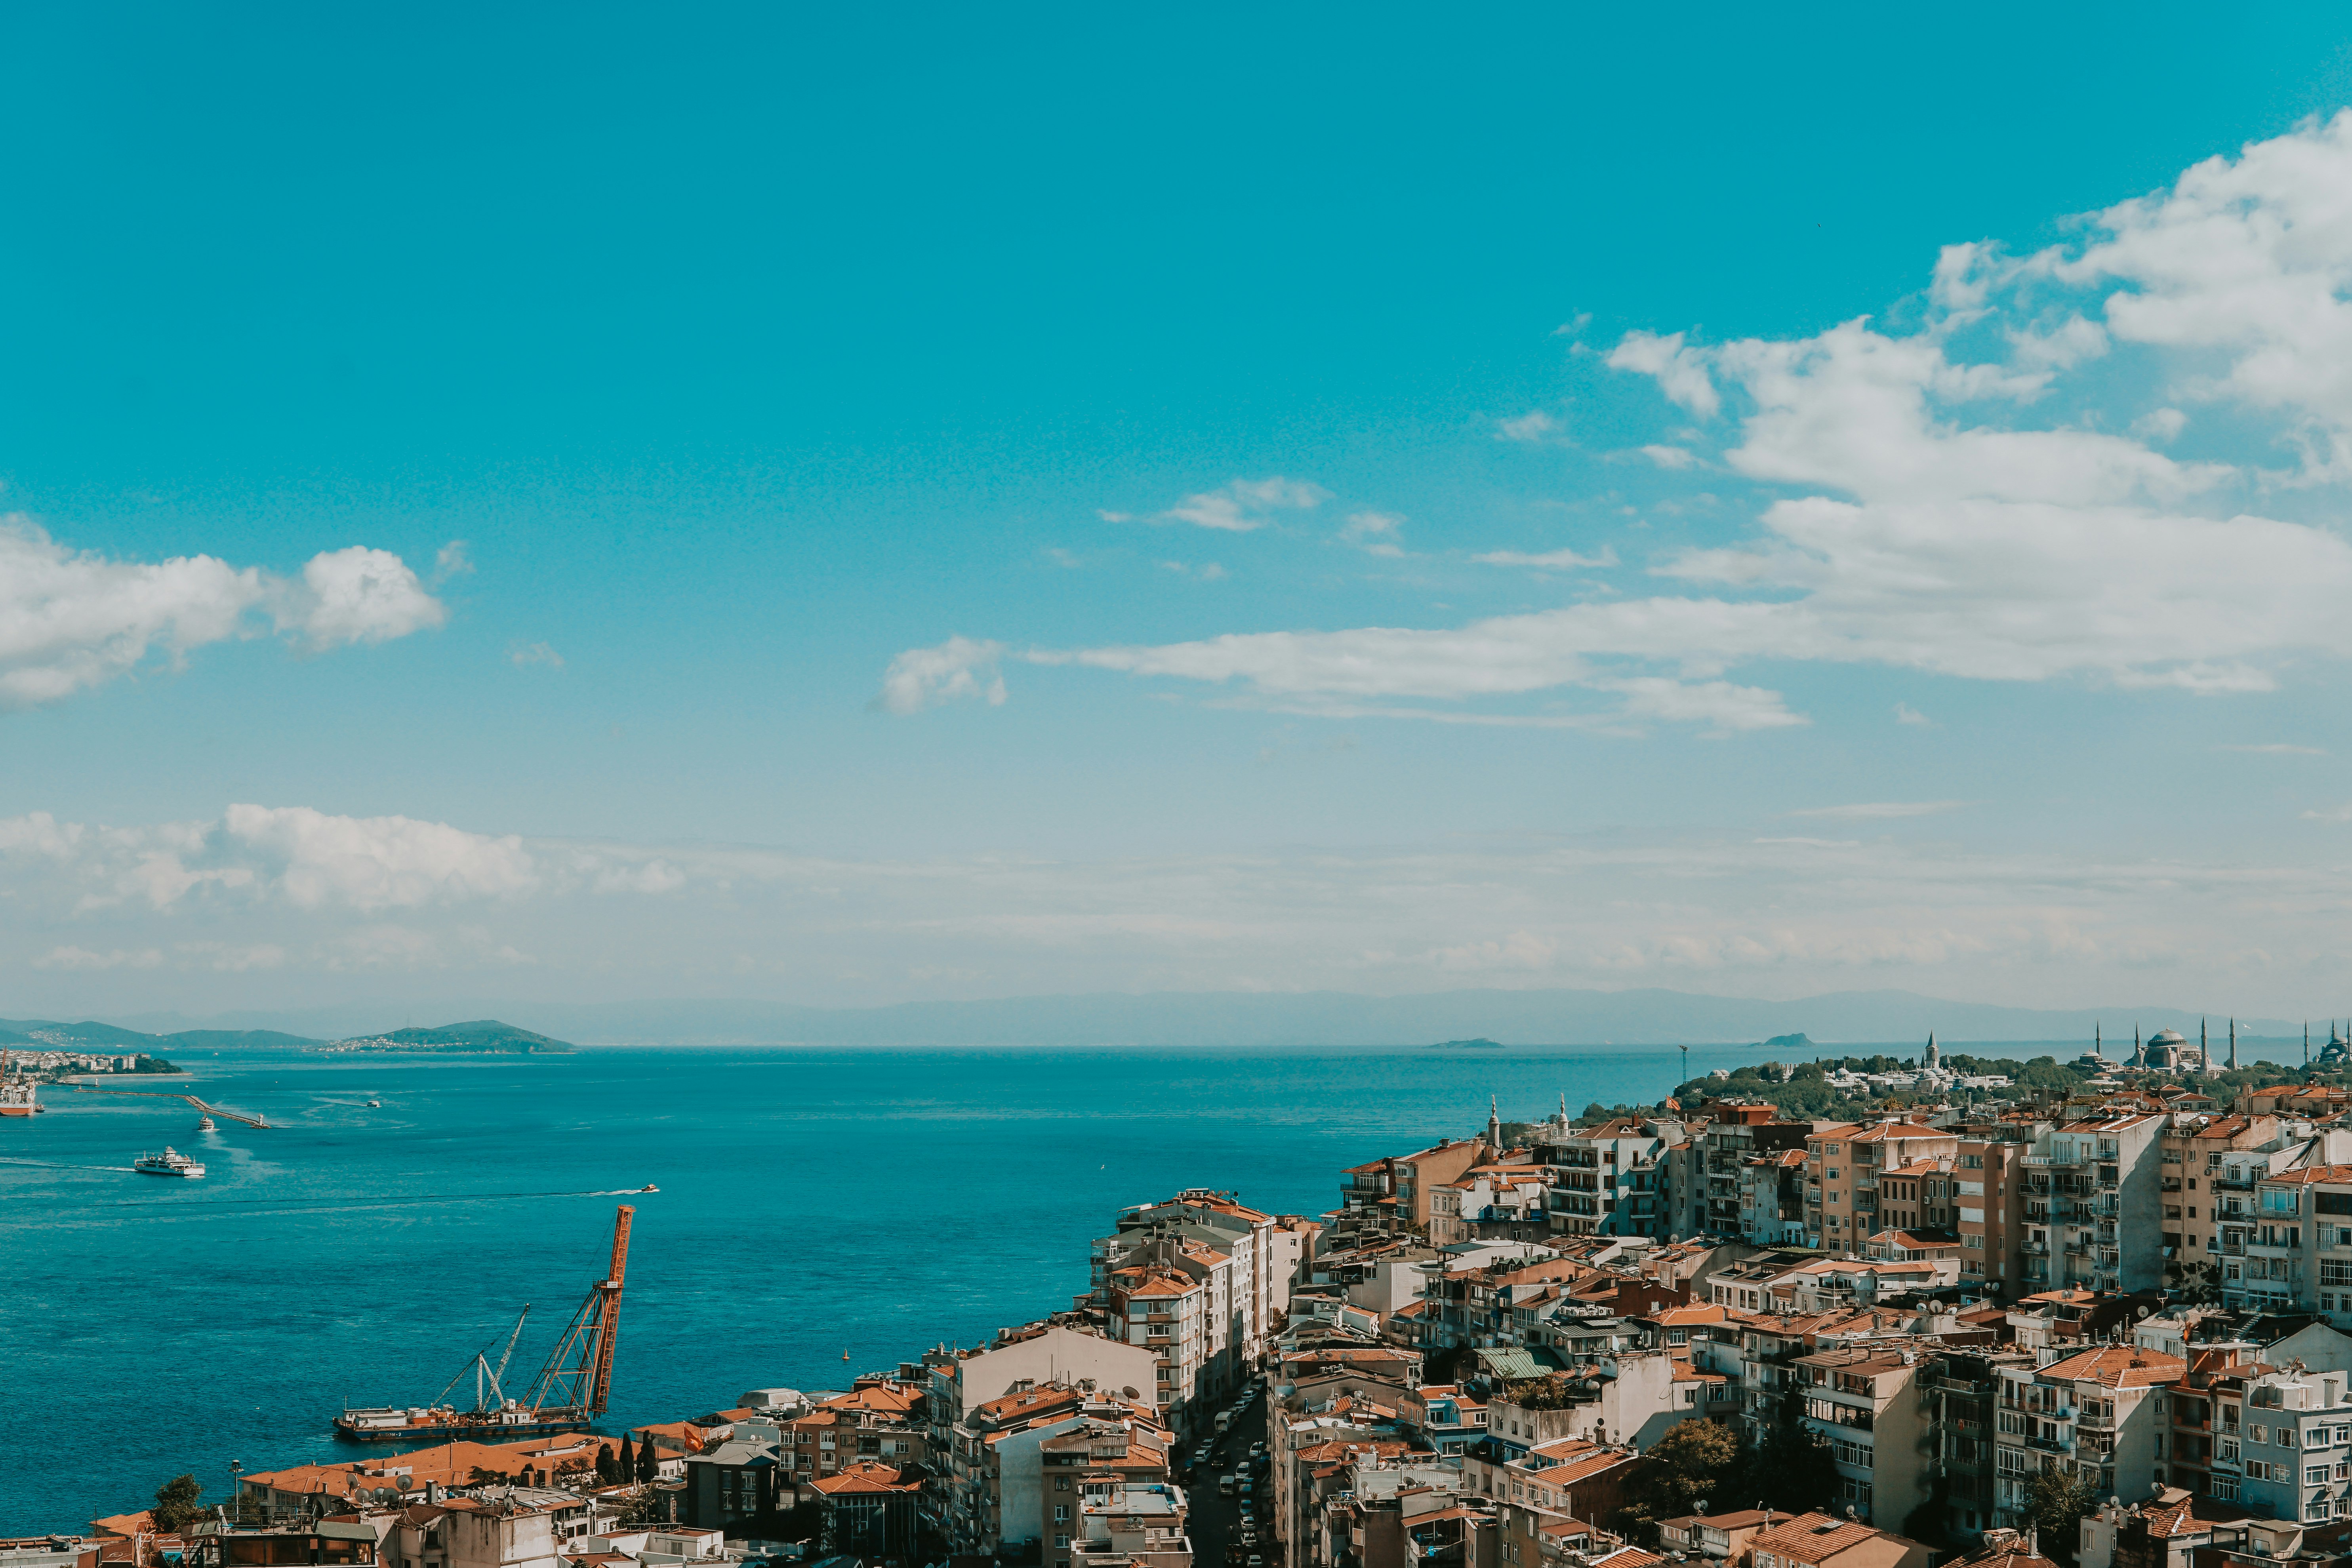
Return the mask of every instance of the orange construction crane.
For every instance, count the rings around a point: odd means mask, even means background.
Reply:
[[[617,1209],[608,1270],[590,1289],[522,1404],[534,1412],[563,1412],[581,1420],[606,1408],[634,1207],[623,1205]]]
[[[626,1264],[628,1243],[634,1208],[624,1205],[617,1211],[608,1277],[596,1287],[601,1301],[593,1355],[593,1366],[587,1408],[591,1413],[601,1413],[606,1408]]]

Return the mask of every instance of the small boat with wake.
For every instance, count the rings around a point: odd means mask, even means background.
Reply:
[[[161,1153],[142,1154],[134,1162],[133,1169],[140,1173],[190,1179],[202,1179],[205,1174],[205,1166],[167,1146]]]
[[[215,1124],[210,1115],[205,1115],[200,1117],[195,1130],[200,1132],[208,1132],[215,1131]]]

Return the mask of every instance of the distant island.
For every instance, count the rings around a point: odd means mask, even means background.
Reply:
[[[166,1050],[182,1055],[231,1048],[279,1048],[330,1052],[410,1052],[448,1054],[568,1055],[577,1048],[572,1044],[493,1019],[428,1027],[407,1027],[366,1037],[329,1041],[270,1030],[193,1029],[158,1036],[100,1023],[0,1018],[0,1048],[10,1051],[14,1069],[50,1077],[84,1073],[173,1074],[184,1072],[165,1057]]]
[[[1487,1038],[1476,1038],[1450,1040],[1433,1043],[1426,1048],[1449,1049],[1505,1049],[1501,1042]]]
[[[436,1054],[556,1055],[574,1052],[574,1045],[492,1019],[430,1027],[410,1027],[377,1035],[312,1045],[307,1048],[323,1053],[394,1052]]]

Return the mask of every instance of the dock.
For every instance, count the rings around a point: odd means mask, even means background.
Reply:
[[[77,1082],[69,1086],[81,1092],[125,1095],[137,1097],[177,1099],[198,1110],[202,1114],[231,1120],[256,1128],[269,1129],[272,1125],[262,1117],[236,1111],[210,1104],[194,1094],[175,1094],[165,1091],[145,1091],[93,1085]]]

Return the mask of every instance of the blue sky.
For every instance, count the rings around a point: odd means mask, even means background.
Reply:
[[[1311,10],[1141,16],[554,9],[362,14],[124,8],[9,20],[0,454],[0,988],[28,1008],[254,1005],[378,995],[768,995],[822,1003],[1144,987],[1656,984],[1764,995],[1892,984],[1997,1001],[2338,1012],[2352,584],[2342,538],[2352,396],[2331,377],[2351,265],[2345,26],[2324,7],[2273,7],[2219,30],[2196,10],[1779,17]]]

